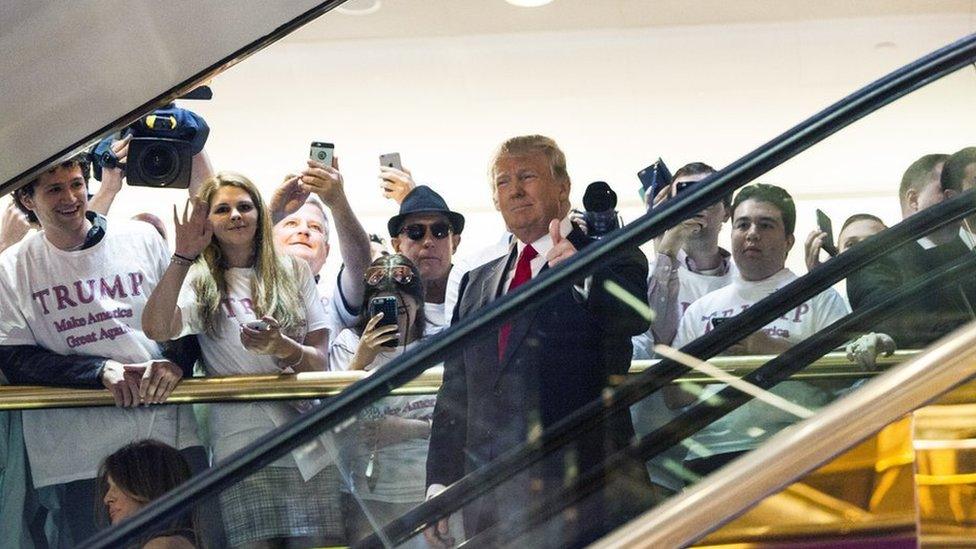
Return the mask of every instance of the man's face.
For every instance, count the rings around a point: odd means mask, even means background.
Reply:
[[[328,237],[328,224],[320,208],[312,204],[306,203],[297,211],[278,222],[273,228],[273,238],[276,248],[283,253],[306,260],[314,274],[318,274],[324,265],[329,252]]]
[[[794,242],[794,237],[786,234],[782,213],[775,205],[766,202],[749,199],[739,204],[733,213],[732,232],[732,252],[733,258],[744,279],[752,281],[759,281],[771,276],[784,268],[787,255]]]
[[[521,242],[530,243],[545,235],[551,220],[560,219],[566,214],[570,185],[569,181],[556,180],[553,175],[546,156],[542,153],[537,152],[524,155],[512,155],[504,154],[498,157],[493,168],[493,198],[496,209],[501,212],[507,227]]]
[[[394,250],[410,259],[418,268],[424,283],[445,282],[450,272],[453,254],[460,241],[460,236],[453,233],[448,219],[444,214],[428,213],[419,213],[406,216],[400,235],[391,239]],[[443,235],[439,239],[436,235]]]
[[[690,238],[693,239],[701,239],[716,238],[720,231],[723,223],[728,219],[728,211],[723,201],[720,201],[702,210],[692,218],[690,220],[701,224],[701,229],[694,232]],[[696,183],[712,174],[695,174],[693,175],[681,176],[673,180],[671,184],[671,196],[675,197],[679,191],[688,185]]]
[[[67,167],[58,166],[54,170],[40,174],[32,196],[23,196],[20,201],[36,215],[44,230],[54,230],[68,233],[75,232],[84,233],[86,229],[86,215],[88,207],[87,185],[80,165],[76,164]]]
[[[946,193],[941,184],[940,179],[943,163],[939,163],[935,168],[924,186],[917,190],[910,189],[907,197],[908,205],[908,209],[905,213],[905,217],[924,210],[941,202],[947,198]]]
[[[855,244],[886,229],[885,225],[874,220],[868,219],[862,219],[849,224],[838,234],[838,252],[842,253]]]

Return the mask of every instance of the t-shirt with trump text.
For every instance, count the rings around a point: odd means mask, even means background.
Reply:
[[[35,345],[63,355],[75,354],[106,357],[122,363],[138,363],[162,357],[159,345],[145,336],[141,328],[141,318],[146,301],[168,265],[169,252],[159,235],[150,225],[139,222],[113,220],[98,243],[84,250],[66,251],[56,248],[40,232],[29,236],[14,253],[4,254],[0,260],[0,345]],[[137,439],[151,438],[176,446],[178,433],[177,406],[155,406],[127,409],[106,407],[23,411],[25,443],[35,486],[39,487],[96,477],[100,461],[122,446]]]

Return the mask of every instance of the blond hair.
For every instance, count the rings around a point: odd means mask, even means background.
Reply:
[[[524,135],[510,138],[503,142],[493,155],[489,169],[489,178],[493,185],[495,177],[494,169],[499,158],[504,155],[521,156],[536,153],[544,154],[549,164],[551,173],[555,179],[569,181],[566,159],[565,155],[553,139],[540,135]]]
[[[239,188],[248,193],[258,214],[258,221],[253,243],[253,276],[251,282],[251,294],[254,312],[258,317],[269,315],[279,322],[284,333],[294,333],[304,327],[304,304],[300,302],[297,281],[300,267],[294,258],[278,255],[273,244],[271,223],[268,209],[255,185],[243,175],[225,171],[216,174],[203,183],[197,196],[210,206],[214,196],[220,187],[229,186]],[[217,335],[221,300],[227,296],[227,286],[225,274],[227,267],[219,243],[215,236],[201,254],[190,272],[191,286],[196,294],[196,305],[206,333],[212,337]]]

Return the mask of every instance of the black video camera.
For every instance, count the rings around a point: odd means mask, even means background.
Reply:
[[[111,148],[113,138],[109,137],[98,143],[92,154],[96,180],[101,180],[101,167],[112,168],[123,167],[126,172],[126,180],[129,185],[162,188],[188,188],[190,184],[192,157],[202,150],[209,134],[209,128],[203,118],[192,112],[170,104],[138,120],[123,131],[122,136],[131,135],[125,164],[121,164]]]

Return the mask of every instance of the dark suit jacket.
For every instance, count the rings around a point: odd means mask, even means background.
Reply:
[[[647,262],[640,250],[634,249],[615,258],[593,276],[588,297],[584,300],[574,288],[565,288],[536,309],[513,320],[506,353],[499,364],[496,330],[477,336],[445,364],[444,378],[434,413],[427,468],[427,483],[448,485],[524,442],[535,427],[546,428],[580,407],[598,398],[610,375],[627,373],[632,353],[631,337],[647,330],[649,322],[604,289],[604,281],[611,280],[639,299],[646,297]],[[500,295],[508,270],[514,266],[514,252],[471,271],[462,278],[455,314],[455,321],[473,315]],[[581,472],[601,461],[606,452],[620,447],[634,435],[627,412],[614,419],[610,429],[596,430],[576,443],[576,464]],[[561,485],[564,468],[561,463],[541,473],[542,478]],[[579,250],[594,241],[575,229],[568,237]],[[466,528],[472,533],[466,512]]]
[[[918,242],[912,242],[895,249],[886,255],[849,276],[847,282],[847,292],[852,309],[856,311],[862,308],[882,301],[901,286],[914,283],[931,272],[971,252],[962,240],[958,237],[948,243],[925,250]],[[876,325],[873,329],[891,335],[900,348],[922,348],[961,325],[973,319],[970,307],[976,305],[976,281],[960,281],[939,289]]]

